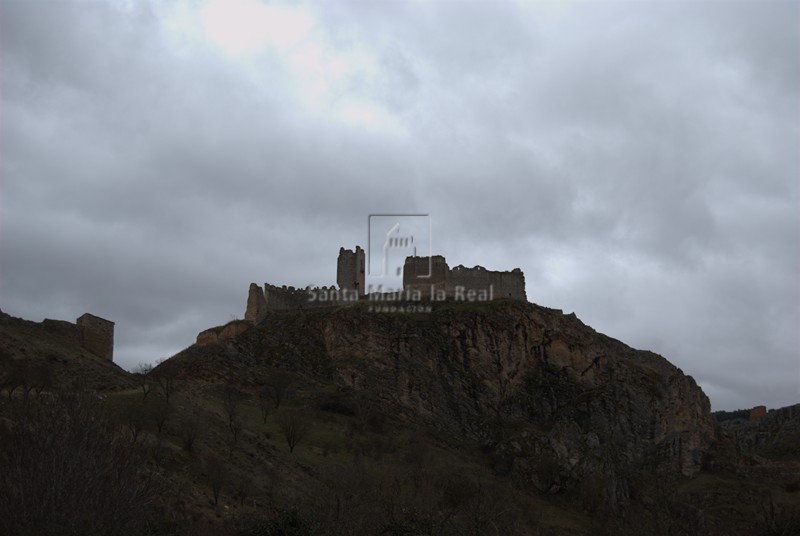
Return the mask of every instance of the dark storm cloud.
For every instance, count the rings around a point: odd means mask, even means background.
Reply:
[[[282,6],[311,20],[309,28],[292,30],[292,19],[280,20],[242,51],[208,38],[202,27],[204,2],[22,2],[0,1],[0,171],[2,175],[0,290],[3,311],[29,318],[74,318],[86,310],[117,321],[117,361],[125,366],[164,357],[191,343],[196,332],[242,314],[249,281],[299,285],[334,283],[338,246],[365,245],[367,213],[431,212],[435,248],[453,264],[480,264],[493,269],[524,268],[531,301],[572,311],[593,327],[631,344],[659,351],[700,382],[717,408],[790,404],[800,398],[798,165],[800,78],[797,2],[553,3],[325,3],[321,6]],[[231,40],[253,29],[248,19],[239,19]]]

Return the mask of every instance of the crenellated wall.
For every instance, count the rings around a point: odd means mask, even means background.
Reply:
[[[299,288],[291,286],[277,286],[265,283],[263,290],[254,283],[251,283],[248,294],[248,303],[245,315],[245,320],[252,323],[260,323],[266,316],[268,311],[275,310],[290,310],[314,308],[342,305],[358,301],[361,297],[357,290],[338,289],[333,286],[327,287]]]
[[[450,269],[442,255],[431,257],[407,257],[404,265],[403,282],[403,290],[420,290],[426,298],[431,295],[431,288],[435,293],[443,290],[447,299],[463,299],[470,293],[483,293],[491,299],[513,299],[527,301],[524,274],[518,267],[509,272],[487,270],[481,266],[470,268],[460,265]]]
[[[340,249],[337,264],[337,287],[296,288],[289,286],[277,286],[265,283],[263,289],[254,283],[250,284],[244,320],[254,324],[262,322],[270,310],[289,310],[313,308],[353,303],[365,298],[375,301],[390,301],[419,299],[481,301],[485,300],[508,299],[527,301],[524,274],[519,268],[506,272],[488,270],[480,266],[469,268],[460,265],[450,269],[444,257],[440,255],[429,257],[406,257],[403,271],[403,292],[365,296],[365,254],[359,245],[353,250]]]
[[[518,267],[509,272],[487,270],[481,266],[470,268],[459,265],[450,270],[448,274],[446,289],[446,295],[453,296],[461,289],[481,291],[491,289],[493,299],[513,299],[527,301],[524,276],[523,272]]]

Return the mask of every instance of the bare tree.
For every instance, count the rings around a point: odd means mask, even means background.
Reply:
[[[157,399],[150,404],[147,412],[150,419],[156,426],[158,436],[160,436],[164,426],[172,411],[172,406],[169,401],[162,399]]]
[[[12,400],[13,392],[19,387],[24,388],[30,381],[30,366],[27,359],[9,359],[8,368],[4,383],[4,386],[7,391],[9,400]]]
[[[134,374],[136,374],[140,389],[142,390],[143,400],[146,400],[148,395],[152,389],[152,379],[150,375],[153,369],[153,365],[149,363],[140,363],[134,370]]]
[[[234,498],[238,499],[240,503],[240,507],[244,505],[244,501],[254,493],[254,486],[252,481],[247,477],[242,477],[237,479],[233,487],[233,492]]]
[[[257,401],[259,409],[260,409],[263,423],[266,424],[268,416],[274,404],[272,396],[272,390],[267,386],[263,386],[258,392],[257,397]]]
[[[19,386],[22,390],[26,399],[33,390],[39,396],[43,390],[52,388],[54,383],[54,375],[51,366],[45,362],[32,362],[28,359],[9,359],[6,364],[7,369],[5,377],[2,385],[8,392],[9,399],[11,399],[14,392]]]
[[[170,366],[165,366],[153,371],[153,373],[157,375],[157,381],[163,395],[167,402],[169,402],[170,398],[175,392],[177,385],[177,368]]]
[[[266,386],[269,390],[276,409],[278,409],[286,394],[289,387],[294,381],[294,375],[288,372],[274,368],[269,371],[266,382]]]
[[[212,492],[215,506],[216,504],[217,506],[220,493],[227,479],[227,470],[223,461],[214,455],[206,463],[206,473]]]
[[[199,426],[195,420],[191,418],[188,418],[182,422],[180,433],[183,449],[188,452],[192,451],[197,438]]]
[[[94,396],[59,393],[53,396],[7,406],[8,424],[0,428],[0,534],[143,534],[159,489],[144,469],[139,449],[132,449],[100,411]]]
[[[311,421],[305,409],[287,409],[278,414],[277,420],[279,429],[286,440],[291,454],[298,444],[305,439],[310,432],[312,425]]]
[[[232,433],[234,432],[234,422],[239,419],[240,407],[246,396],[240,390],[233,386],[228,384],[223,386],[220,391],[220,395],[222,400],[224,410],[227,416],[228,426]]]
[[[124,420],[130,435],[130,440],[132,444],[136,444],[140,434],[144,429],[147,418],[147,413],[144,407],[137,403],[127,403],[124,412]]]
[[[243,428],[243,422],[237,415],[229,425],[230,435],[226,436],[225,443],[228,448],[228,457],[230,458],[233,454],[238,442],[238,438]]]
[[[233,437],[234,444],[237,443],[239,436],[243,429],[243,422],[240,417],[236,416],[231,422],[229,426],[231,433]]]

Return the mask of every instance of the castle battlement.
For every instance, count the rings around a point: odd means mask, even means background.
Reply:
[[[523,271],[518,268],[508,271],[491,271],[480,265],[470,268],[460,265],[450,269],[444,256],[419,257],[413,256],[406,258],[403,270],[403,290],[392,293],[367,294],[365,282],[365,252],[359,245],[353,250],[340,248],[337,263],[337,286],[298,288],[284,285],[280,286],[265,283],[263,288],[255,283],[250,285],[245,316],[245,320],[255,324],[262,322],[270,310],[289,310],[314,308],[338,305],[364,300],[391,301],[412,295],[425,299],[462,299],[470,295],[484,296],[488,299],[511,299],[527,301]]]
[[[431,257],[408,257],[405,262],[403,276],[403,289],[419,290],[429,295],[443,290],[446,297],[450,299],[456,299],[470,292],[488,296],[492,299],[513,299],[527,301],[524,276],[522,270],[518,268],[509,271],[495,271],[489,270],[480,265],[470,268],[460,265],[450,269],[443,256]]]

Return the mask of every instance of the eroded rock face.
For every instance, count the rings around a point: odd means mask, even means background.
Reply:
[[[691,475],[700,469],[702,455],[714,439],[715,430],[707,397],[692,379],[656,353],[635,350],[586,326],[574,316],[530,304],[508,303],[476,308],[449,306],[421,315],[364,314],[353,311],[318,319],[325,346],[342,381],[358,389],[374,389],[380,397],[414,410],[445,428],[463,431],[491,445],[508,460],[509,470],[543,488],[573,485],[586,475],[651,470]],[[545,478],[541,473],[542,459],[552,463],[557,470]]]
[[[219,341],[219,335],[216,330],[212,328],[201,332],[197,335],[196,344],[203,346],[213,344]]]
[[[235,320],[221,327],[207,329],[198,334],[196,340],[196,344],[202,346],[210,345],[232,339],[243,333],[253,326],[247,321]]]
[[[226,348],[240,356],[254,378],[262,362],[340,383],[379,401],[388,410],[429,422],[461,443],[465,437],[480,444],[491,458],[495,471],[504,472],[520,483],[553,493],[566,489],[582,489],[586,482],[596,482],[611,505],[625,503],[637,478],[691,475],[700,469],[703,455],[714,441],[716,431],[707,397],[692,379],[659,355],[631,348],[584,325],[575,316],[520,301],[508,300],[482,303],[436,303],[430,313],[375,313],[365,304],[314,310],[269,312],[266,322],[230,340]],[[235,357],[228,356],[221,363],[235,363]]]

